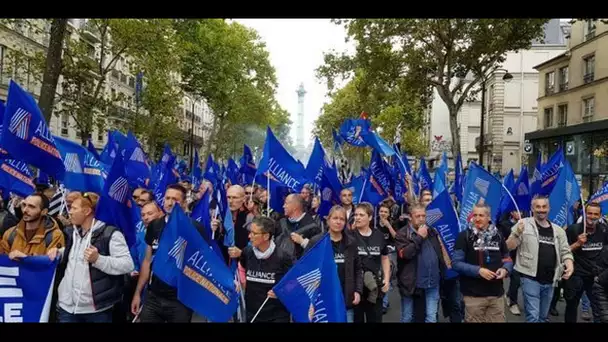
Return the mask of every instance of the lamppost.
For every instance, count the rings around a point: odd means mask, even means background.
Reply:
[[[483,168],[483,161],[485,146],[484,147],[485,121],[485,103],[486,83],[488,79],[489,75],[482,77],[482,88],[481,111],[480,133],[479,146],[479,165]],[[505,71],[505,75],[502,77],[503,81],[507,83],[511,81],[513,77],[508,71],[507,69],[497,68],[492,73],[496,71],[501,70]]]

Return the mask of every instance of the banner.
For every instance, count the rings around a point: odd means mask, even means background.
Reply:
[[[18,262],[10,260],[7,255],[0,255],[0,323],[21,323],[48,322],[50,309],[55,272],[58,261],[52,261],[46,256],[31,256],[22,259]]]

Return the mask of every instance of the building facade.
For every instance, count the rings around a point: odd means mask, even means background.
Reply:
[[[525,135],[525,139],[531,144],[529,167],[534,167],[539,154],[544,162],[559,146],[563,147],[566,155],[579,181],[585,198],[596,191],[606,181],[608,174],[608,27],[608,20],[603,20],[578,20],[573,22],[567,51],[536,66],[540,75],[538,91],[538,106],[536,130]]]
[[[48,20],[28,19],[26,20],[16,20],[10,23],[0,23],[0,99],[6,100],[9,80],[13,79],[32,94],[37,99],[40,93],[41,84],[33,77],[29,59],[37,53],[45,53],[49,43],[50,33],[50,25]],[[100,130],[96,127],[89,137],[98,150],[102,150],[107,142],[107,130],[122,127],[121,123],[130,120],[135,115],[146,115],[146,110],[137,107],[136,90],[137,77],[131,73],[129,66],[129,56],[124,56],[119,59],[113,69],[107,76],[104,89],[107,96],[114,99],[113,105],[108,111],[108,121],[105,129]],[[184,94],[181,106],[176,109],[180,118],[179,127],[183,133],[183,148],[175,148],[174,152],[184,157],[190,157],[193,151],[191,147],[193,141],[195,149],[200,149],[208,136],[213,119],[212,111],[204,99],[195,98],[189,94]],[[69,19],[67,34],[73,39],[79,39],[90,44],[90,58],[94,59],[99,58],[99,39],[95,31],[89,27],[86,19]],[[65,113],[60,115],[53,115],[49,124],[51,132],[56,135],[80,143],[81,135],[71,114]],[[17,62],[12,51],[18,51],[25,55]],[[59,79],[57,91],[60,95],[62,78]]]
[[[526,165],[528,156],[524,152],[524,134],[535,130],[538,110],[537,105],[539,72],[533,68],[541,62],[559,55],[566,51],[567,45],[566,37],[570,28],[568,23],[562,22],[558,19],[553,19],[545,26],[545,37],[543,42],[533,43],[530,49],[507,53],[506,58],[501,67],[489,76],[486,82],[486,96],[484,128],[484,157],[483,164],[492,172],[500,172],[503,176],[513,169],[516,176],[520,173],[521,165]],[[502,80],[507,72],[513,77],[508,80]],[[479,138],[474,145],[479,152]]]

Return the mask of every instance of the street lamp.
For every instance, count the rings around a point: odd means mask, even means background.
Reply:
[[[481,111],[480,133],[479,146],[479,165],[483,168],[483,163],[484,151],[485,147],[484,144],[484,137],[485,131],[484,127],[485,123],[485,100],[486,86],[487,76],[482,78],[482,88]],[[503,81],[507,83],[511,81],[514,77],[505,69],[499,68],[492,71],[494,72],[500,70],[506,71],[503,77]]]

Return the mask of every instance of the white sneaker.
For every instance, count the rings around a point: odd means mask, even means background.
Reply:
[[[513,315],[520,316],[521,314],[520,310],[517,304],[514,304],[509,307],[509,310]]]

